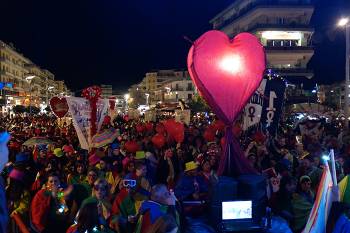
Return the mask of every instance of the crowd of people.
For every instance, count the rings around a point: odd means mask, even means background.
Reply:
[[[138,130],[136,126],[142,120],[129,120],[120,116],[112,121],[105,121],[101,130],[114,127],[120,135],[111,143],[99,148],[93,148],[89,151],[81,149],[76,131],[71,123],[58,124],[56,116],[17,116],[0,118],[0,133],[10,132],[11,138],[0,140],[3,146],[7,144],[9,149],[9,162],[0,167],[6,192],[2,194],[0,189],[0,202],[4,201],[6,195],[6,208],[0,210],[0,216],[9,216],[7,230],[2,227],[2,232],[19,233],[18,217],[24,222],[27,228],[35,232],[57,232],[64,233],[107,232],[130,233],[159,232],[184,232],[189,230],[191,223],[187,217],[195,217],[207,215],[215,182],[219,179],[217,171],[222,151],[221,145],[224,131],[217,120],[204,118],[192,120],[189,126],[185,126],[184,139],[181,143],[167,137],[163,146],[156,146],[152,140],[159,126],[159,122],[147,123],[149,127]],[[266,176],[268,204],[274,215],[281,217],[294,232],[300,232],[306,224],[314,202],[323,167],[322,156],[331,148],[335,149],[338,181],[350,173],[350,141],[346,143],[346,134],[339,129],[324,127],[320,134],[303,136],[299,142],[296,138],[301,132],[282,126],[275,138],[261,131],[243,132],[237,126],[234,130],[249,163],[260,174]],[[49,144],[22,145],[29,139],[34,137],[43,137],[50,140]],[[216,126],[214,138],[204,134],[212,120]],[[136,148],[130,149],[130,142],[136,142]],[[186,202],[197,204],[185,206]]]

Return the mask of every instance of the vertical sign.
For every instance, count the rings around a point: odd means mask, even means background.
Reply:
[[[261,117],[260,123],[262,124],[263,128],[267,129],[271,135],[275,135],[277,131],[280,118],[282,114],[283,105],[284,101],[285,94],[286,84],[284,80],[279,78],[275,78],[267,81],[265,91],[265,95],[263,107]]]

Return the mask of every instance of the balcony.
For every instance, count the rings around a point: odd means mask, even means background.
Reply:
[[[263,23],[256,23],[254,24],[249,25],[246,31],[255,32],[259,30],[276,30],[274,31],[283,30],[287,30],[289,29],[295,31],[313,31],[315,30],[308,25],[297,23],[287,23],[289,24],[281,23],[269,23],[271,24]]]
[[[293,2],[281,2],[278,0],[263,0],[265,1],[260,1],[251,3],[246,6],[245,8],[241,9],[238,13],[227,19],[220,24],[217,25],[216,28],[223,28],[227,26],[237,19],[245,15],[251,11],[261,7],[267,7],[271,8],[276,7],[289,7],[287,6],[296,7],[313,7],[313,6],[310,2],[310,0],[300,0]]]
[[[276,52],[284,52],[282,53],[291,52],[312,52],[313,54],[314,48],[313,46],[279,46],[264,46],[265,49],[267,53],[272,52],[272,53]]]
[[[284,77],[290,77],[294,76],[299,77],[304,76],[308,78],[312,78],[313,74],[313,71],[309,69],[303,68],[283,68],[279,69],[275,68],[271,68],[273,71]]]

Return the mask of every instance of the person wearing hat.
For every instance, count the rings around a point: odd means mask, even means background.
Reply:
[[[127,174],[124,178],[125,179],[137,180],[136,181],[137,186],[135,190],[138,193],[134,194],[139,196],[138,199],[147,199],[150,193],[151,187],[149,182],[146,177],[147,172],[147,168],[145,164],[141,162],[137,162],[135,165],[135,172]]]
[[[315,195],[311,189],[311,186],[312,182],[310,177],[306,175],[305,175],[301,177],[300,177],[297,189],[297,192],[293,195],[292,204],[292,208],[294,215],[293,223],[292,227],[294,231],[299,232],[303,229],[306,224],[309,217],[309,215],[313,207]]]
[[[114,177],[110,169],[110,161],[111,161],[110,157],[105,156],[101,158],[99,162],[96,166],[96,167],[99,171],[99,177],[107,180],[108,183],[112,186],[114,183]]]
[[[207,199],[208,195],[209,188],[204,179],[202,176],[198,175],[197,168],[198,168],[197,164],[193,161],[192,161],[185,163],[185,169],[184,173],[180,178],[176,187],[175,188],[175,194],[177,198],[181,201],[189,201],[193,200],[198,201],[204,200],[203,201]]]
[[[301,161],[299,169],[297,173],[298,177],[305,176],[305,175],[310,177],[312,183],[312,187],[313,192],[316,192],[322,175],[322,169],[318,168],[319,167],[314,166],[313,161],[313,157],[310,155],[312,154],[307,154]]]

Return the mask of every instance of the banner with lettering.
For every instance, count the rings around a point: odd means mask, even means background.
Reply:
[[[66,97],[69,108],[69,112],[72,118],[75,129],[77,133],[81,148],[88,150],[91,144],[90,125],[90,115],[91,111],[89,102],[87,99],[79,97]],[[97,110],[96,125],[98,126],[97,131],[98,133],[102,125],[104,118],[107,114],[108,108],[108,103],[109,105],[108,99],[100,99],[97,103]]]
[[[274,78],[267,81],[264,94],[264,102],[260,121],[262,128],[267,130],[272,135],[276,135],[279,123],[280,118],[282,114],[283,106],[285,98],[286,83],[284,79],[280,78]]]
[[[97,132],[99,132],[103,123],[105,116],[109,115],[108,114],[109,104],[109,100],[107,99],[99,99],[97,103],[97,118],[96,116],[97,124]]]
[[[252,96],[250,100],[245,107],[244,112],[243,130],[246,130],[255,125],[259,123],[261,118],[262,109],[264,101],[264,96],[266,84],[267,79],[263,79],[259,87],[255,93]]]
[[[259,87],[245,107],[244,112],[243,130],[246,130],[250,128],[255,126],[259,126],[263,129],[268,130],[270,134],[275,135],[282,112],[283,105],[285,97],[286,84],[284,80],[280,78],[276,78],[272,79],[263,79]]]
[[[84,149],[88,150],[89,148],[89,142],[90,126],[89,122],[90,118],[90,105],[88,100],[84,98],[76,97],[66,97],[69,108],[69,112],[72,118],[74,127],[77,133],[81,148]]]

